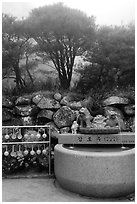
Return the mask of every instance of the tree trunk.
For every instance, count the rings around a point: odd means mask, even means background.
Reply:
[[[21,73],[18,65],[16,65],[15,67],[14,65],[14,70],[16,78],[16,86],[17,90],[21,90],[24,86],[21,78]]]

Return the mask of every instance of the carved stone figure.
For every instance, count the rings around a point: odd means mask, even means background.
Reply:
[[[85,127],[90,128],[91,126],[91,120],[93,120],[93,116],[91,116],[91,115],[87,108],[86,107],[84,108],[82,107],[79,111],[79,115],[77,120],[78,120],[79,125],[80,123],[80,127]]]
[[[74,121],[71,127],[72,134],[77,134],[78,126],[79,126],[77,122],[78,121]]]

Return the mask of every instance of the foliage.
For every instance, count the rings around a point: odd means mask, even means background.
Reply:
[[[78,84],[78,88],[83,92],[88,92],[92,88],[101,88],[102,90],[108,88],[111,90],[114,87],[124,87],[129,85],[134,87],[135,80],[135,76],[134,78],[135,72],[135,26],[130,24],[126,27],[101,27],[97,29],[96,33],[97,39],[94,45],[90,51],[86,52],[85,59],[91,62],[91,64],[85,66],[85,68],[80,70],[81,76]]]
[[[90,46],[94,38],[94,33],[95,25],[93,17],[88,17],[82,12],[78,10],[69,8],[60,3],[52,5],[41,7],[32,11],[29,17],[26,22],[26,27],[28,24],[27,30],[29,30],[30,34],[35,40],[39,44],[40,52],[46,53],[47,57],[52,60],[57,71],[59,77],[60,83],[63,89],[68,89],[70,85],[75,57],[76,55],[81,53]]]
[[[25,68],[32,82],[33,82],[33,80],[29,71],[29,68],[32,67],[33,65],[30,66],[28,59],[31,53],[33,53],[33,49],[34,49],[29,37],[28,36],[24,31],[24,22],[18,20],[14,17],[3,14],[2,17],[2,65],[2,70],[3,78],[14,78],[16,83],[16,89],[19,90],[25,87],[25,81],[23,77],[23,70],[20,65],[21,60],[25,57],[26,59],[26,63]]]

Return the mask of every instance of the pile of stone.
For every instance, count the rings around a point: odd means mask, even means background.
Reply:
[[[24,125],[50,125],[52,130],[52,137],[56,136],[58,133],[67,132],[71,131],[71,127],[74,121],[78,117],[79,111],[82,107],[87,107],[93,117],[99,114],[105,116],[110,115],[112,111],[116,113],[119,118],[124,122],[123,130],[129,129],[134,132],[135,104],[130,104],[129,99],[116,96],[110,97],[103,101],[102,108],[97,110],[97,112],[93,114],[94,105],[92,97],[79,101],[72,101],[70,97],[66,96],[62,97],[61,93],[55,93],[52,98],[46,97],[44,95],[40,94],[28,98],[24,97],[18,97],[15,101],[11,101],[7,98],[3,97],[2,102],[2,120],[3,126],[10,126],[15,125],[13,126]],[[101,113],[103,109],[103,114]],[[126,124],[131,123],[128,125]]]

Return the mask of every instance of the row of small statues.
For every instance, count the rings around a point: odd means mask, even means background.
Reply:
[[[98,115],[95,117],[91,116],[91,115],[87,108],[81,108],[79,111],[79,115],[78,113],[77,118],[73,123],[71,127],[72,134],[77,134],[78,129],[79,127],[92,128],[106,128],[119,127],[121,129],[125,128],[124,125],[123,120],[122,120],[117,116],[115,112],[111,111],[110,115],[106,117],[102,115]]]

